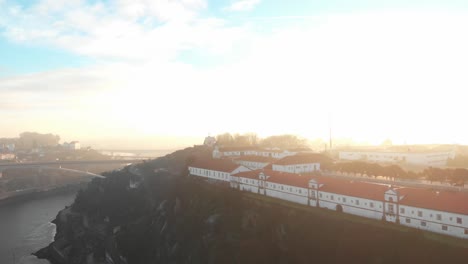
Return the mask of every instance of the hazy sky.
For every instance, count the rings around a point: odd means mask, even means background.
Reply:
[[[334,136],[378,143],[389,137],[396,143],[468,143],[466,108],[468,85],[468,1],[421,1],[411,0],[375,1],[323,0],[319,1],[249,0],[232,1],[176,0],[118,0],[114,1],[84,0],[28,0],[20,1],[0,0],[0,137],[16,136],[23,131],[51,132],[62,135],[62,139],[105,143],[124,139],[138,147],[167,147],[189,143],[210,133],[254,131],[263,136],[282,133],[293,133],[312,138],[327,137],[330,115]],[[152,143],[141,143],[150,138]]]

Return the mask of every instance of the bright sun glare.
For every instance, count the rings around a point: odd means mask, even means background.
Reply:
[[[88,61],[77,67],[67,65],[40,70],[5,72],[0,77],[2,116],[8,134],[15,135],[26,130],[52,130],[65,136],[78,135],[84,137],[118,137],[139,138],[143,136],[169,135],[202,137],[223,132],[256,132],[264,136],[281,133],[294,133],[310,138],[328,138],[329,123],[328,116],[332,116],[333,136],[377,143],[389,138],[398,143],[466,143],[467,127],[456,120],[463,120],[464,90],[468,83],[466,78],[468,53],[468,37],[463,33],[468,25],[466,10],[398,8],[383,10],[367,8],[348,11],[318,12],[311,9],[309,15],[273,16],[252,16],[244,19],[224,13],[208,15],[203,13],[205,5],[169,5],[168,10],[179,19],[142,10],[139,5],[97,4],[83,2],[58,4],[53,7],[39,4],[20,8],[9,1],[0,1],[4,8],[0,12],[0,23],[5,41],[21,46],[32,45],[46,46]],[[30,123],[31,118],[39,121]]]

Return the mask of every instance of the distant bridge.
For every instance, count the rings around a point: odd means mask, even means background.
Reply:
[[[52,166],[75,165],[90,165],[113,164],[124,164],[139,163],[143,161],[140,159],[128,159],[124,160],[74,160],[52,161],[29,162],[19,163],[8,163],[0,164],[0,171],[9,168],[22,168],[29,167],[48,166]]]
[[[8,163],[0,164],[0,172],[7,169],[24,168],[40,168],[53,169],[74,172],[95,177],[103,178],[103,176],[98,174],[93,173],[86,171],[78,170],[74,169],[62,168],[62,166],[71,165],[94,165],[117,164],[126,164],[124,165],[143,162],[141,159],[128,159],[126,160],[75,160],[53,161],[36,162],[16,163]]]

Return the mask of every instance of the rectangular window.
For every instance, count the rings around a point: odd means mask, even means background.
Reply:
[[[422,211],[418,211],[418,217],[422,217],[423,215]]]
[[[374,208],[374,203],[372,202],[370,202],[369,205],[371,208]]]
[[[334,196],[332,194],[330,197],[331,200],[334,200]]]
[[[315,195],[315,191],[311,191],[311,199],[315,199],[314,200],[316,199]]]
[[[448,229],[449,228],[445,225],[442,225],[442,229],[443,231],[447,231]]]
[[[346,202],[346,197],[344,197],[342,198],[344,203]]]
[[[465,229],[464,232],[465,235],[468,235],[468,229]]]
[[[400,214],[404,214],[405,213],[405,209],[404,208],[400,208]]]
[[[425,221],[421,221],[421,226],[426,226],[426,222]]]
[[[406,223],[411,223],[411,219],[410,218],[406,218]]]
[[[360,204],[359,200],[356,200],[356,205],[359,205]]]
[[[394,205],[392,204],[388,204],[388,209],[389,213],[394,213]]]
[[[322,198],[322,194],[320,193],[319,192],[319,197]]]
[[[458,217],[457,218],[457,224],[462,224],[462,218]]]
[[[442,218],[441,214],[437,214],[436,217],[437,220],[440,221],[442,220]]]

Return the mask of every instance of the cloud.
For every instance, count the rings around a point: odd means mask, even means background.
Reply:
[[[207,35],[204,31],[217,30],[217,28],[208,28],[204,25],[213,25],[200,18],[198,13],[208,5],[202,0],[184,0],[176,1],[160,0],[156,1],[142,0],[132,1],[122,0],[106,4],[100,2],[94,3],[88,3],[84,1],[58,1],[43,0],[27,8],[16,4],[4,4],[4,8],[0,8],[0,28],[4,29],[4,35],[10,40],[31,45],[42,45],[51,46],[94,58],[107,59],[145,60],[149,58],[164,61],[172,60],[179,51],[195,45],[199,40],[193,37],[198,33]]]
[[[16,111],[15,106],[28,108],[21,111],[36,117],[41,113],[43,124],[62,124],[74,119],[67,131],[71,134],[83,127],[97,126],[103,134],[168,134],[181,133],[201,135],[226,131],[255,131],[264,134],[292,132],[312,137],[327,135],[327,113],[332,112],[334,119],[334,135],[379,141],[396,134],[399,139],[429,141],[444,134],[450,139],[462,139],[468,129],[452,120],[463,120],[464,91],[468,84],[465,74],[468,70],[468,37],[461,34],[468,25],[465,13],[417,12],[375,12],[319,16],[263,30],[250,20],[235,26],[221,18],[200,18],[197,12],[207,6],[202,2],[176,2],[165,15],[151,10],[149,1],[118,1],[113,6],[83,5],[78,0],[73,8],[62,6],[20,9],[9,13],[9,21],[5,25],[7,35],[16,41],[32,43],[45,43],[98,59],[99,65],[83,68],[63,70],[0,79],[3,107],[2,111]],[[199,62],[180,61],[178,55],[187,49],[201,53]],[[213,67],[198,67],[210,54],[224,62]],[[1,121],[14,127],[21,120],[27,122],[29,115]],[[56,12],[60,12],[59,18],[52,16]],[[62,1],[71,6],[73,1]],[[277,126],[286,121],[288,126]],[[14,17],[19,23],[11,23]]]
[[[262,1],[260,0],[239,0],[232,3],[232,4],[225,8],[226,10],[233,11],[250,11]]]

